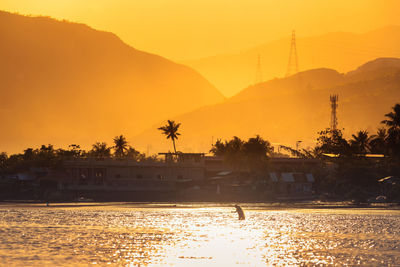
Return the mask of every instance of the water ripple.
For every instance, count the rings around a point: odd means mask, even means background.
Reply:
[[[0,206],[0,258],[2,265],[17,266],[110,264],[128,266],[157,266],[161,265],[182,266],[222,266],[239,265],[254,266],[277,265],[397,265],[400,261],[400,213],[396,211],[381,213],[367,213],[354,210],[341,211],[337,210],[322,212],[318,210],[293,210],[279,211],[256,209],[246,209],[246,221],[238,221],[232,208],[219,206],[194,206],[189,208],[141,207],[132,207],[128,204],[91,207],[76,207]]]

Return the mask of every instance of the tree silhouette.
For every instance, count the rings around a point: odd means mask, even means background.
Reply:
[[[315,158],[319,156],[318,153],[315,148],[310,150],[308,149],[296,149],[289,146],[281,145],[279,145],[280,148],[286,151],[290,152],[291,155],[300,158],[306,158],[311,159]]]
[[[1,152],[0,155],[0,173],[2,173],[6,168],[7,164],[8,156],[6,152]]]
[[[350,146],[347,141],[343,137],[342,131],[338,129],[335,130],[328,128],[318,133],[320,135],[317,139],[316,153],[319,155],[326,153],[331,154],[329,153],[336,154],[342,156],[347,156],[351,155],[351,151]]]
[[[83,150],[82,152],[80,145],[76,144],[73,144],[69,145],[70,150],[69,151],[69,153],[70,153],[72,157],[77,158],[79,158],[82,154]]]
[[[242,148],[245,159],[245,163],[247,167],[251,170],[257,170],[262,168],[266,163],[269,155],[273,154],[273,149],[269,141],[265,140],[258,135],[255,137],[249,138],[247,142],[244,143]]]
[[[379,130],[378,128],[377,134],[372,136],[372,140],[370,141],[371,151],[373,153],[381,153],[383,154],[387,152],[386,144],[387,142],[387,133],[386,129],[382,128],[380,128]]]
[[[370,144],[372,138],[369,136],[367,131],[360,131],[356,133],[358,134],[353,134],[352,137],[354,139],[350,140],[351,147],[355,153],[365,153],[370,152],[371,147]]]
[[[264,166],[267,160],[268,156],[272,154],[273,149],[269,142],[258,135],[255,137],[250,138],[245,142],[235,135],[230,141],[222,141],[218,139],[211,149],[210,152],[217,156],[223,156],[225,161],[239,171],[244,165],[251,170],[259,169],[260,167]]]
[[[214,144],[213,145],[209,152],[213,153],[214,156],[224,156],[226,154],[227,148],[227,141],[223,142],[221,139],[217,139],[216,143]]]
[[[178,130],[181,124],[182,123],[175,123],[175,121],[169,120],[168,120],[166,125],[158,128],[159,131],[160,129],[165,136],[166,134],[166,138],[169,139],[171,139],[173,143],[174,151],[176,154],[176,150],[175,139],[178,139],[178,135],[179,137],[180,133],[178,133]]]
[[[240,169],[243,164],[244,155],[243,154],[243,147],[244,141],[242,141],[239,137],[235,136],[234,135],[233,139],[228,142],[227,143],[226,148],[226,152],[224,157],[227,162],[231,165],[238,169]]]
[[[393,111],[394,112],[392,112],[385,114],[385,117],[389,118],[381,122],[389,127],[389,132],[392,131],[398,130],[400,127],[400,104],[396,104],[393,108],[392,106]]]
[[[258,135],[255,137],[249,138],[248,141],[243,144],[243,150],[245,154],[253,158],[265,158],[273,152],[273,149],[269,141],[265,140]]]
[[[35,152],[33,148],[28,148],[24,150],[24,152],[23,156],[24,160],[29,161],[27,160],[32,160],[35,156]]]
[[[96,143],[92,145],[92,150],[89,152],[91,156],[102,159],[103,158],[107,158],[111,156],[111,148],[106,146],[108,145],[104,142],[96,142]]]
[[[388,119],[382,121],[381,123],[385,124],[388,128],[388,134],[387,141],[389,153],[390,153],[395,156],[400,156],[400,104],[396,104],[393,108],[392,106],[393,111],[389,113],[385,114],[385,115]]]
[[[146,158],[144,154],[141,153],[132,147],[130,145],[129,148],[128,147],[125,157],[137,161],[142,161]]]
[[[119,135],[121,136],[117,136],[113,139],[115,152],[115,156],[118,158],[123,158],[128,147],[128,143],[123,135]]]

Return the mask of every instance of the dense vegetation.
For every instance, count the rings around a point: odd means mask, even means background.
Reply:
[[[361,130],[351,136],[351,139],[347,140],[343,137],[343,132],[339,129],[334,130],[328,128],[319,132],[316,147],[310,150],[304,149],[296,149],[281,145],[280,148],[299,158],[317,158],[325,163],[318,172],[317,188],[319,192],[327,192],[331,195],[363,200],[368,196],[384,193],[390,198],[400,200],[400,184],[392,183],[386,192],[382,192],[382,186],[378,184],[379,179],[388,176],[400,176],[400,104],[396,104],[391,112],[385,115],[386,119],[381,122],[383,127],[378,129],[377,133],[371,135],[366,130]],[[217,156],[223,156],[228,163],[237,168],[249,168],[254,171],[256,166],[260,170],[267,165],[267,158],[273,156],[285,156],[273,150],[269,142],[256,135],[255,139],[251,137],[247,142],[235,137],[228,141],[217,140],[210,152]]]
[[[140,161],[157,160],[155,156],[146,157],[145,153],[141,153],[128,144],[126,138],[122,135],[116,137],[113,139],[114,145],[109,147],[106,142],[97,142],[92,145],[92,149],[88,151],[81,149],[79,145],[73,144],[69,145],[69,149],[55,148],[51,144],[47,145],[43,145],[39,148],[26,148],[23,153],[15,154],[8,156],[4,151],[0,155],[0,173],[4,175],[5,174],[19,172],[28,171],[32,168],[62,168],[62,161],[81,158],[95,158],[102,159],[107,158],[124,159],[128,159],[136,161]]]
[[[310,149],[300,149],[283,146],[279,147],[298,158],[315,158],[325,162],[317,172],[316,190],[320,193],[328,193],[333,196],[350,197],[354,199],[363,199],[368,196],[381,194],[382,187],[377,180],[386,176],[400,176],[400,104],[396,104],[382,122],[382,126],[376,133],[371,135],[366,130],[361,130],[353,134],[349,140],[343,138],[343,131],[339,129],[334,130],[329,128],[319,132],[316,148]],[[124,136],[120,135],[113,138],[113,146],[109,146],[104,142],[95,142],[89,151],[82,150],[79,145],[73,144],[67,149],[60,148],[56,149],[51,145],[43,145],[39,148],[26,148],[23,153],[8,156],[5,152],[0,153],[0,176],[4,177],[10,174],[29,171],[33,169],[61,169],[63,161],[82,158],[96,158],[100,159],[111,158],[122,160],[127,159],[140,162],[145,161],[157,161],[157,156],[147,156],[131,147]],[[268,160],[271,157],[288,157],[288,155],[277,152],[268,141],[257,135],[245,141],[236,136],[229,140],[217,140],[210,151],[213,155],[223,157],[226,163],[239,173],[244,172],[256,176],[266,171],[271,167]],[[159,128],[166,137],[172,140],[174,151],[176,151],[175,142],[179,135],[178,130],[180,124],[169,120],[167,125]],[[398,199],[400,191],[400,184],[392,183],[385,193],[389,198]]]

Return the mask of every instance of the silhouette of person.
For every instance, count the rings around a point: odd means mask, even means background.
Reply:
[[[245,218],[245,216],[243,210],[240,206],[236,204],[235,206],[236,210],[236,211],[238,214],[238,219],[240,220],[244,220]]]

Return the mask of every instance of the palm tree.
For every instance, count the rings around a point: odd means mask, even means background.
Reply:
[[[104,142],[96,142],[96,143],[92,145],[92,149],[90,152],[91,155],[97,158],[105,158],[110,157],[111,153],[111,151],[110,153],[111,148],[106,146],[108,145]]]
[[[257,157],[265,158],[273,152],[273,149],[269,141],[265,140],[258,135],[255,136],[257,137],[249,138],[248,141],[243,144],[243,149],[244,153],[252,157],[254,156]]]
[[[385,114],[385,118],[386,116],[388,119],[381,122],[389,127],[389,131],[391,131],[396,130],[400,128],[400,104],[396,104],[393,108],[392,106],[393,111],[394,112],[392,112]]]
[[[224,156],[226,153],[228,145],[226,140],[224,143],[221,139],[217,139],[217,141],[212,146],[212,147],[209,152],[213,153],[214,156]]]
[[[116,136],[113,140],[113,141],[115,145],[114,147],[115,151],[115,156],[119,158],[121,158],[125,155],[125,151],[126,151],[128,147],[128,143],[123,135],[119,135],[121,136]]]
[[[243,146],[245,142],[235,135],[230,141],[226,143],[226,145],[225,160],[231,165],[240,170],[243,163],[243,157],[244,159],[243,150]]]
[[[370,148],[371,136],[368,136],[368,132],[366,131],[360,131],[355,135],[354,133],[352,136],[353,139],[351,140],[350,141],[352,147],[356,153],[366,153],[370,151]]]
[[[392,108],[393,110],[394,111],[384,115],[389,119],[387,119],[380,122],[388,126],[388,132],[387,141],[389,154],[390,153],[394,154],[392,155],[400,156],[400,104],[397,104]]]
[[[257,171],[263,169],[267,161],[268,156],[272,154],[273,149],[269,141],[265,140],[258,135],[255,137],[249,138],[248,141],[243,143],[243,149],[244,160],[247,168],[251,171]]]
[[[372,139],[370,143],[372,153],[382,153],[382,154],[386,152],[387,133],[386,129],[384,128],[380,128],[379,130],[378,128],[377,134],[371,137]]]
[[[182,123],[175,123],[175,121],[168,120],[166,125],[158,128],[159,131],[160,129],[165,136],[166,134],[166,138],[172,140],[175,154],[176,154],[175,138],[176,139],[178,139],[178,135],[179,137],[180,133],[178,133],[178,130],[181,124]]]

